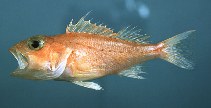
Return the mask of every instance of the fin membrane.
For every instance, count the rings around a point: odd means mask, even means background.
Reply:
[[[85,18],[90,12],[88,13],[84,16],[75,24],[73,24],[73,19],[67,27],[66,29],[66,33],[74,32],[83,33],[97,34],[99,35],[106,36],[110,37],[117,38],[124,40],[136,42],[144,44],[145,43],[149,43],[145,40],[149,38],[149,36],[139,34],[141,30],[139,29],[134,28],[136,27],[132,28],[128,27],[119,31],[118,33],[114,33],[114,31],[109,28],[106,28],[108,27],[102,25],[102,24],[97,25],[96,23],[94,24],[89,21],[91,20],[86,21]]]
[[[147,40],[150,36],[145,35],[147,34],[143,35],[139,34],[141,30],[140,29],[136,29],[136,27],[131,28],[129,27],[125,27],[127,28],[121,30],[117,33],[117,35],[118,33],[117,38],[121,38],[120,39],[129,41],[145,44],[149,42]]]
[[[92,82],[88,82],[78,81],[74,81],[73,83],[78,85],[84,87],[96,90],[103,90],[101,86],[99,84]]]
[[[162,43],[159,43],[164,45],[164,48],[162,50],[161,58],[169,62],[178,66],[179,67],[186,69],[193,69],[193,63],[184,57],[185,54],[181,53],[184,52],[182,49],[184,46],[180,45],[183,40],[187,39],[190,35],[190,34],[194,32],[196,30],[191,30],[186,32],[185,32],[177,35],[173,37],[168,39],[161,42]],[[186,56],[188,57],[187,54]]]
[[[132,67],[127,70],[125,70],[119,73],[120,76],[123,76],[137,79],[146,79],[138,74],[146,73],[142,71],[142,66],[141,65],[137,65],[133,67]]]
[[[90,13],[88,13],[80,19],[76,24],[73,24],[73,19],[67,27],[66,29],[66,33],[73,32],[77,32],[81,33],[80,32],[93,34],[97,34],[105,36],[110,36],[108,37],[115,36],[118,34],[112,32],[114,31],[112,30],[111,29],[106,27],[107,26],[102,26],[102,24],[98,25],[97,24],[93,24],[89,21],[91,20],[85,21],[85,17]]]

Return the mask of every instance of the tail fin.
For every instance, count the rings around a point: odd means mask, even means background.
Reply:
[[[190,34],[194,32],[196,30],[192,30],[185,32],[177,35],[173,37],[163,41],[160,43],[164,48],[162,49],[161,58],[165,60],[178,66],[179,67],[186,69],[193,69],[193,63],[185,58],[181,52],[182,51],[181,47],[178,47],[182,40],[184,40],[188,38]]]

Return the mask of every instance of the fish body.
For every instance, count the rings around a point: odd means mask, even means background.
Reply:
[[[116,74],[133,78],[142,79],[144,78],[138,74],[143,73],[139,64],[152,59],[159,58],[166,60],[182,68],[191,69],[193,68],[192,63],[183,57],[181,53],[179,53],[176,47],[180,42],[188,37],[193,31],[188,31],[168,39],[156,44],[151,44],[145,41],[146,37],[137,33],[140,32],[132,29],[128,30],[127,28],[115,33],[111,30],[105,26],[93,24],[88,21],[84,21],[85,15],[75,25],[70,22],[66,29],[66,33],[53,36],[37,35],[30,38],[26,40],[20,42],[10,48],[10,51],[15,57],[18,60],[19,66],[12,74],[14,76],[28,79],[39,80],[58,80],[69,81],[81,86],[97,90],[101,90],[103,88],[101,86],[93,82],[88,82],[88,80],[96,79],[102,77],[109,75]]]
[[[66,69],[70,71],[66,71],[70,77],[74,80],[80,80],[78,81],[94,79],[105,76],[111,74],[117,74],[122,71],[136,64],[141,63],[147,60],[159,57],[161,46],[150,44],[140,44],[121,40],[121,39],[102,36],[92,35],[94,34],[80,33],[70,33],[66,34],[58,35],[54,37],[53,36],[54,40],[65,43],[65,47],[71,50],[71,53],[69,57],[68,57]]]

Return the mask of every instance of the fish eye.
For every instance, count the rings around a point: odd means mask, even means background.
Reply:
[[[28,46],[31,50],[40,50],[44,45],[44,37],[42,35],[38,35],[38,36],[31,37],[27,42]]]

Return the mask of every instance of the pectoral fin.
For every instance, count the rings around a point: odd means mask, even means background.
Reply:
[[[54,78],[52,79],[57,78],[64,72],[66,66],[67,60],[65,60],[61,62],[58,66],[58,67],[53,70],[51,70],[49,69],[47,73],[48,73],[49,78]]]
[[[74,81],[73,83],[78,85],[81,86],[92,89],[97,90],[103,90],[103,89],[99,84],[92,82],[88,82],[78,81]]]

